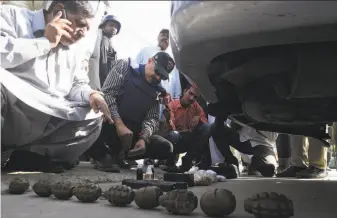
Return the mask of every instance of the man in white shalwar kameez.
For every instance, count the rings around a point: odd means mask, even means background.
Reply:
[[[90,28],[96,9],[87,1],[59,1],[52,1],[48,10],[31,11],[27,9],[14,6],[2,5],[0,11],[0,41],[1,63],[0,67],[1,95],[1,114],[4,119],[4,123],[2,127],[2,164],[5,162],[19,168],[30,164],[31,159],[26,163],[23,155],[8,159],[13,151],[22,150],[38,155],[33,157],[45,161],[37,163],[35,167],[41,170],[58,172],[62,170],[63,164],[77,160],[80,155],[92,145],[99,135],[101,127],[103,113],[108,122],[112,122],[110,112],[102,94],[97,91],[92,90],[88,84],[88,78],[82,64],[83,56],[83,50],[78,47],[82,45],[78,42]],[[66,15],[66,20],[60,17]],[[16,165],[17,161],[22,164]]]

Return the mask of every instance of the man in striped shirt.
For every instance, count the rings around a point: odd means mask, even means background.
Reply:
[[[125,154],[131,149],[129,154],[136,154],[140,150],[140,154],[132,157],[136,159],[141,159],[145,157],[160,159],[165,159],[169,157],[173,150],[173,146],[170,142],[158,135],[152,135],[158,131],[159,121],[159,107],[158,94],[166,91],[160,84],[161,80],[166,80],[173,69],[175,64],[172,58],[165,52],[159,52],[151,57],[145,65],[132,63],[130,60],[117,60],[114,64],[112,69],[107,77],[102,89],[107,103],[109,107],[114,124],[104,123],[100,137],[89,151],[99,170],[111,172],[119,172],[121,166],[124,166]]]

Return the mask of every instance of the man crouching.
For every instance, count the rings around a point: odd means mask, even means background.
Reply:
[[[72,166],[83,152],[88,149],[99,136],[102,120],[100,110],[111,123],[112,122],[108,107],[102,94],[89,88],[87,75],[82,66],[82,57],[77,51],[81,51],[79,42],[90,28],[92,20],[96,12],[89,1],[66,1],[54,0],[47,10],[31,11],[27,9],[9,5],[2,5],[0,11],[1,33],[1,66],[0,70],[1,86],[1,114],[4,119],[4,123],[2,127],[2,164],[12,170],[35,170],[51,172],[60,172]]]
[[[152,135],[158,131],[159,121],[159,105],[158,94],[166,92],[160,85],[161,80],[167,80],[175,65],[173,60],[166,52],[159,52],[148,60],[147,64],[143,65],[134,64],[129,60],[117,60],[104,83],[102,90],[109,107],[114,124],[104,123],[101,134],[88,153],[95,161],[96,167],[100,170],[110,172],[119,172],[121,167],[129,167],[125,161],[126,157],[134,159],[141,159],[146,157],[156,159],[165,159],[169,157],[173,150],[173,146],[169,141],[158,135]]]

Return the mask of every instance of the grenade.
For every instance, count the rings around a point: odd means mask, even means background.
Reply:
[[[227,216],[234,212],[234,211],[236,207],[236,201],[235,197],[231,191],[224,189],[216,189],[206,192],[201,196],[200,203],[201,210],[208,216],[213,217],[222,217],[226,215]]]
[[[43,197],[48,197],[52,194],[51,189],[51,182],[48,180],[39,180],[39,181],[35,183],[32,187],[33,190],[38,196]]]
[[[290,200],[285,196],[281,194],[278,194],[274,192],[266,193],[268,192],[264,192],[259,194],[253,195],[253,198],[249,198],[244,201],[244,207],[245,211],[252,214],[256,217],[263,218],[288,218],[294,215],[293,202]]]
[[[12,194],[22,194],[26,192],[29,188],[30,185],[28,180],[24,178],[20,177],[16,177],[10,182],[9,187],[9,192]]]
[[[135,202],[137,205],[138,206],[143,209],[152,209],[159,206],[159,197],[164,194],[163,193],[160,189],[160,188],[152,186],[148,186],[150,187],[145,187],[138,190],[135,194]]]
[[[178,189],[169,192],[159,197],[159,201],[161,206],[165,207],[167,211],[177,215],[187,215],[192,213],[197,207],[198,203],[198,199],[193,193],[193,192],[183,189]]]
[[[102,191],[100,187],[94,184],[88,183],[86,184],[82,184],[78,185],[74,188],[73,192],[77,199],[83,202],[90,203],[94,202],[102,195]]]
[[[125,185],[115,185],[117,186],[113,186],[103,194],[106,199],[113,205],[120,206],[125,206],[129,204],[134,200],[135,194],[133,190],[129,187]]]
[[[201,180],[195,181],[195,185],[198,186],[210,186],[212,183],[212,179],[208,177],[202,177],[204,178],[199,179]]]
[[[73,195],[73,189],[74,187],[71,182],[67,181],[59,181],[51,185],[51,190],[53,195],[57,198],[61,200],[66,200],[70,199]]]

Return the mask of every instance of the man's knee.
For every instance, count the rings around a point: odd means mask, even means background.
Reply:
[[[208,123],[204,123],[200,125],[198,129],[198,134],[200,134],[202,136],[209,138],[211,135],[212,125]]]
[[[172,131],[168,132],[168,133],[166,137],[166,139],[172,143],[173,144],[177,144],[181,137],[179,133],[180,132],[175,131]]]
[[[173,153],[173,149],[174,149],[173,145],[170,141],[159,135],[152,135],[150,138],[150,142],[148,146],[147,145],[148,155],[150,156],[157,159],[165,159],[171,157]]]

